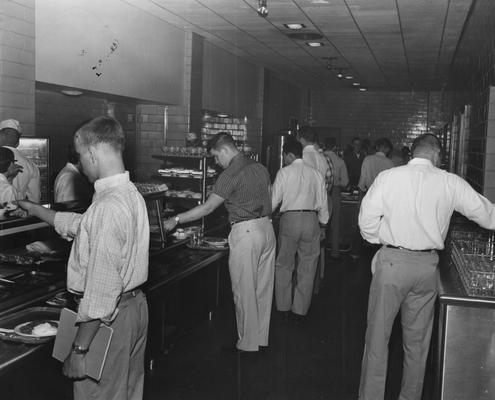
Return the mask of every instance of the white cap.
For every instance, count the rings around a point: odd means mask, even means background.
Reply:
[[[21,133],[20,125],[18,121],[13,119],[8,119],[0,122],[0,130],[7,128],[11,128],[16,130],[20,135]]]

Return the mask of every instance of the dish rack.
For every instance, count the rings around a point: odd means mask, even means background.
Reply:
[[[451,245],[451,260],[457,270],[466,293],[471,296],[484,297],[495,297],[495,260],[493,253],[487,252],[487,243],[482,240],[473,240],[457,239],[453,238]]]

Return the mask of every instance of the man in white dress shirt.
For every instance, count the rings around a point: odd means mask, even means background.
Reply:
[[[361,173],[358,186],[361,191],[363,192],[367,191],[372,184],[377,175],[384,170],[395,167],[395,165],[391,159],[387,155],[392,149],[392,143],[386,138],[381,138],[376,141],[376,153],[365,157],[361,169]]]
[[[17,163],[22,168],[11,183],[16,191],[16,199],[27,199],[38,204],[40,201],[40,173],[38,167],[31,161],[23,155],[17,150],[21,134],[21,130],[19,122],[13,119],[10,119],[0,122],[0,146],[6,147],[13,151]]]
[[[438,250],[442,250],[452,214],[455,210],[487,229],[495,229],[495,206],[473,189],[468,183],[458,176],[438,168],[441,160],[441,143],[435,135],[427,134],[417,137],[413,144],[412,151],[413,159],[406,165],[381,172],[363,199],[359,216],[359,224],[362,236],[369,242],[383,245],[372,260],[373,276],[369,293],[368,319],[359,393],[359,400],[379,400],[384,398],[388,351],[388,342],[395,317],[400,310],[403,335],[404,363],[400,400],[421,400],[426,360],[430,342],[434,312],[434,305],[437,294],[437,278]]]
[[[71,146],[70,144],[68,152],[68,160],[65,166],[58,174],[54,183],[54,200],[57,204],[58,202],[77,201],[75,200],[90,202],[93,193],[93,190],[88,180],[81,172],[82,167],[79,161],[79,157],[72,144]]]
[[[337,143],[335,137],[328,137],[325,142],[326,147],[325,154],[329,157],[332,162],[333,168],[333,186],[330,193],[330,200],[332,204],[331,208],[332,212],[330,226],[331,257],[335,259],[339,258],[340,248],[340,237],[341,191],[349,185],[349,179],[346,165],[343,159],[335,153]]]
[[[9,149],[5,147],[0,147],[0,206],[4,206],[4,203],[8,203],[12,202],[16,200],[15,194],[15,190],[13,187],[11,182],[13,177],[15,176],[15,162],[14,153]]]
[[[278,244],[279,250],[275,265],[275,294],[277,310],[283,312],[293,311],[297,319],[306,315],[311,303],[314,279],[320,252],[320,225],[324,230],[324,226],[328,221],[327,195],[324,185],[324,179],[320,172],[306,164],[302,159],[302,144],[295,140],[289,140],[284,144],[283,151],[284,162],[286,166],[278,172],[272,188],[272,209],[276,209],[281,204],[280,210],[282,214],[280,221]],[[296,268],[297,282],[294,291],[294,296],[292,300],[292,276]],[[295,268],[295,259],[298,254],[298,264]]]

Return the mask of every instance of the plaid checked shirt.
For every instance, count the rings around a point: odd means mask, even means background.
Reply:
[[[54,223],[56,231],[63,237],[74,240],[67,268],[67,286],[69,291],[83,294],[78,310],[77,322],[99,319],[107,323],[113,321],[118,311],[118,303],[122,293],[133,289],[146,282],[148,273],[149,223],[146,206],[143,198],[129,179],[129,174],[126,172],[96,181],[93,202],[84,214],[61,212],[56,213]]]

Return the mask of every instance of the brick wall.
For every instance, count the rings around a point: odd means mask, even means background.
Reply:
[[[441,92],[385,92],[369,91],[365,92],[353,91],[316,91],[311,94],[310,122],[312,126],[321,127],[329,127],[333,131],[341,131],[341,145],[344,146],[349,143],[354,136],[375,140],[380,137],[387,137],[391,140],[395,147],[410,146],[415,137],[428,130],[434,133],[450,121],[450,94]]]
[[[35,120],[34,102],[35,78],[35,0],[1,0],[0,5],[0,19],[2,23],[0,30],[0,120],[12,118],[20,121],[24,135],[33,136],[35,132],[34,124]]]

